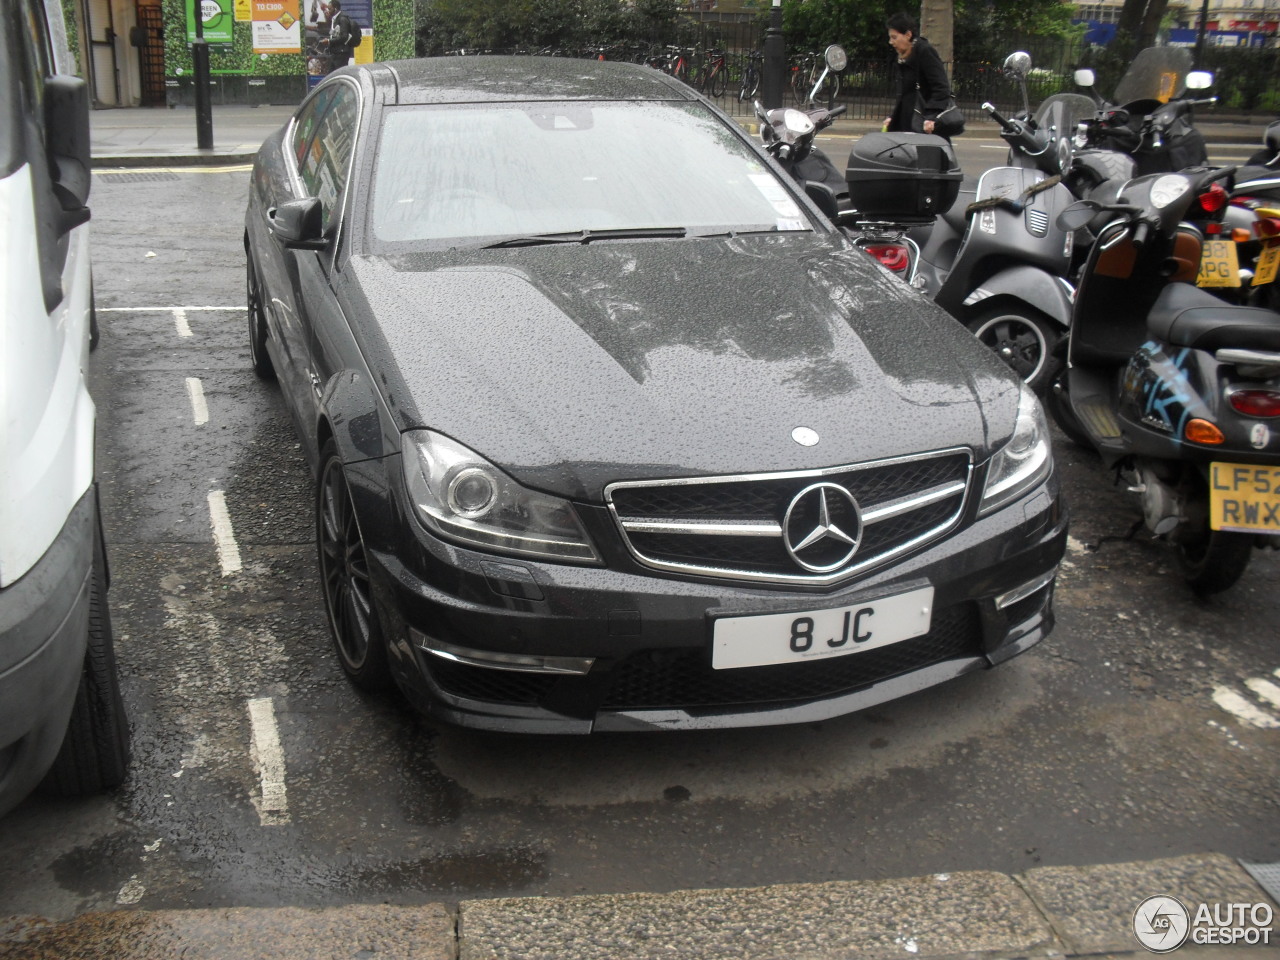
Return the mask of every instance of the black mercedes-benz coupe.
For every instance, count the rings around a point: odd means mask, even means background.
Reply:
[[[1067,527],[1045,421],[1036,398],[977,340],[851,244],[736,124],[690,88],[645,66],[548,58],[458,57],[351,66],[326,78],[257,155],[245,228],[251,360],[259,374],[277,377],[317,478],[316,523],[321,588],[338,657],[350,680],[367,689],[395,683],[424,711],[457,724],[494,730],[557,733],[726,727],[810,721],[852,712],[1003,661],[1045,638]]]

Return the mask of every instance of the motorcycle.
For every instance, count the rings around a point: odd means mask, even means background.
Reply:
[[[1176,47],[1155,47],[1140,51],[1117,86],[1113,103],[1104,100],[1094,87],[1095,75],[1091,69],[1076,70],[1075,80],[1093,98],[1096,108],[1094,116],[1079,123],[1075,138],[1076,149],[1100,149],[1123,153],[1132,157],[1135,165],[1134,176],[1175,171],[1207,163],[1208,157],[1204,138],[1194,126],[1193,107],[1215,103],[1218,98],[1188,99],[1187,91],[1205,89],[1213,84],[1211,73],[1191,70],[1192,54],[1188,49]]]
[[[1237,172],[1226,212],[1224,235],[1234,244],[1240,300],[1248,304],[1280,311],[1280,283],[1276,280],[1280,269],[1280,119],[1265,128],[1263,149],[1254,154]]]
[[[1012,118],[1003,117],[990,102],[981,107],[1000,127],[1000,135],[1010,147],[1006,166],[988,169],[972,187],[962,186],[958,201],[930,225],[914,229],[907,235],[921,247],[914,284],[955,317],[998,355],[1038,393],[1043,393],[1061,365],[1058,347],[1070,321],[1072,289],[1066,281],[1071,262],[1074,237],[1057,229],[1056,216],[1075,199],[1060,178],[1069,155],[1069,100],[1057,99],[1032,117],[1025,82],[1032,63],[1029,54],[1018,51],[1005,59],[1004,73],[1020,85],[1024,110]]]
[[[1221,210],[1215,189],[1235,168],[1141,176],[1127,183],[1114,204],[1081,199],[1059,214],[1060,227],[1071,231],[1105,212],[1109,220],[1091,249],[1077,287],[1069,338],[1068,363],[1045,398],[1049,413],[1072,440],[1097,451],[1140,498],[1146,529],[1174,545],[1184,580],[1198,593],[1211,594],[1230,588],[1245,571],[1254,546],[1280,547],[1280,315],[1264,309],[1231,305],[1194,286],[1205,235],[1191,221],[1211,221]]]

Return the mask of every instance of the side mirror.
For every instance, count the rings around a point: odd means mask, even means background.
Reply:
[[[1214,77],[1213,73],[1206,71],[1192,71],[1187,75],[1185,85],[1188,90],[1200,90],[1209,88],[1214,83]]]
[[[1101,204],[1091,200],[1079,200],[1066,207],[1058,216],[1056,222],[1058,228],[1066,232],[1073,232],[1087,225],[1103,208]]]
[[[1016,51],[1008,56],[1004,62],[1003,69],[1006,74],[1017,79],[1025,79],[1029,73],[1032,65],[1032,60],[1029,54],[1023,51]]]
[[[843,47],[833,44],[827,47],[824,53],[824,57],[826,64],[831,71],[838,73],[842,72],[846,67],[848,63],[847,54]]]
[[[60,233],[65,233],[90,219],[87,204],[91,186],[90,128],[89,121],[89,88],[85,81],[77,77],[59,74],[47,78],[45,82],[45,126],[47,133],[46,146],[51,165],[53,191],[62,209],[58,224]]]
[[[839,209],[836,195],[832,188],[824,183],[812,181],[805,181],[804,186],[806,194],[821,211],[825,215],[834,222],[839,218]]]
[[[323,233],[323,211],[319,198],[308,197],[287,201],[268,212],[270,228],[273,233],[287,248],[318,250],[324,248],[329,244]]]
[[[1083,87],[1092,87],[1095,82],[1095,75],[1093,70],[1087,69],[1079,69],[1074,72],[1074,80],[1077,85]]]

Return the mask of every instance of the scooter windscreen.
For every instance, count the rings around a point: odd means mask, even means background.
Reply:
[[[1190,49],[1179,47],[1152,47],[1141,51],[1135,58],[1115,88],[1113,103],[1130,105],[1136,101],[1153,100],[1163,104],[1186,93],[1186,77],[1192,71],[1193,57]]]

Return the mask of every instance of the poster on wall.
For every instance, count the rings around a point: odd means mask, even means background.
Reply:
[[[299,0],[252,0],[253,54],[302,53],[302,25]]]
[[[252,7],[251,0],[233,0],[234,14],[234,20],[237,22],[252,22]]]
[[[333,12],[327,0],[304,0],[304,39],[309,89],[319,83],[325,76],[339,65],[332,62],[328,54],[327,40],[330,22]],[[342,10],[361,28],[362,38],[360,46],[355,49],[352,59],[353,63],[371,63],[374,59],[374,38],[372,0],[342,0]]]
[[[231,44],[233,40],[233,25],[232,0],[200,0],[203,39],[210,44]],[[196,41],[196,28],[194,14],[194,4],[188,2],[185,6],[188,45]]]

